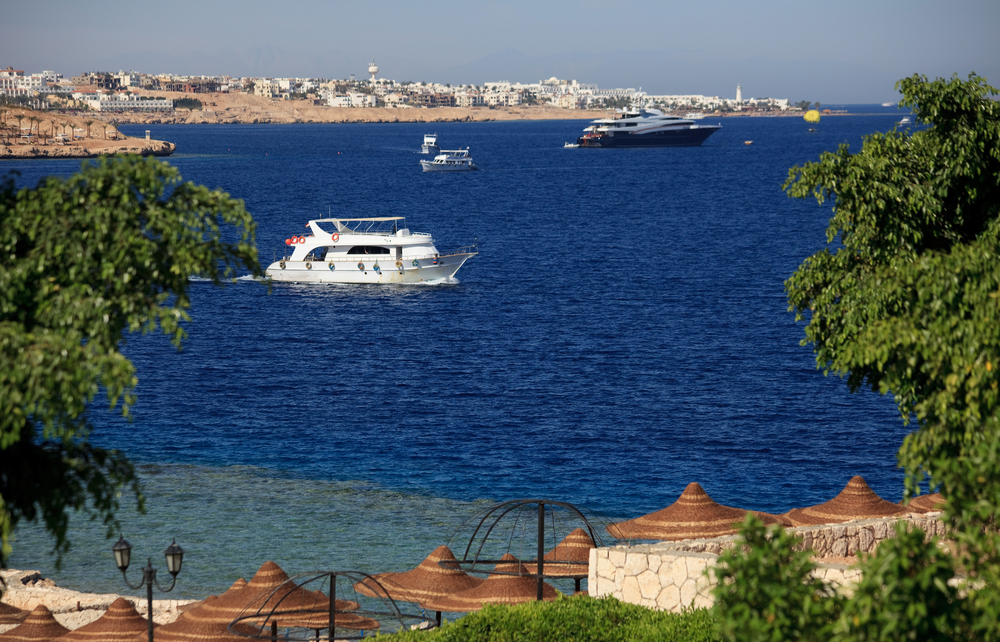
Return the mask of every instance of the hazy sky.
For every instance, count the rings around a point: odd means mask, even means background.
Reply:
[[[503,80],[533,82],[553,76],[613,87],[639,87],[650,93],[734,96],[738,82],[745,97],[770,97],[838,103],[867,103],[895,101],[894,82],[915,72],[933,77],[976,72],[1000,86],[1000,0],[861,0],[821,1],[717,0],[713,2],[521,0],[503,2],[383,0],[344,2],[313,0],[166,0],[156,3],[143,0],[3,0],[0,13],[0,66],[35,72],[52,69],[69,77],[84,71],[134,70],[149,73],[346,78],[352,73],[363,79],[373,57],[380,67],[380,77],[459,84]]]

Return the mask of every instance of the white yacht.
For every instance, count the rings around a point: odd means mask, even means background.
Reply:
[[[440,150],[437,141],[437,134],[430,134],[428,135],[424,135],[423,143],[421,147],[421,153],[424,154],[438,153]]]
[[[698,146],[722,126],[696,124],[693,120],[665,114],[660,110],[649,108],[642,109],[619,110],[615,117],[594,120],[577,142],[581,147],[653,147]]]
[[[432,161],[422,160],[420,162],[424,172],[433,171],[469,171],[478,169],[470,155],[469,148],[463,150],[442,150]]]
[[[430,234],[410,231],[406,226],[405,217],[381,217],[377,218],[332,218],[311,220],[306,224],[309,234],[284,240],[292,252],[267,267],[265,275],[274,281],[308,283],[403,283],[438,282],[452,278],[467,260],[478,253],[475,245],[444,254],[439,253]]]

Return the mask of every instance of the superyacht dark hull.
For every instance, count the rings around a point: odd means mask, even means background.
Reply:
[[[668,147],[699,146],[720,127],[714,126],[699,126],[691,128],[680,128],[643,134],[609,132],[602,135],[585,135],[578,138],[577,143],[582,147],[626,148],[633,147]]]

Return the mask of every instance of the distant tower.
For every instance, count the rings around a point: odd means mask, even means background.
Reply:
[[[742,101],[741,88],[740,84],[737,85],[736,96],[736,101],[737,103],[741,103]]]
[[[379,68],[373,59],[372,63],[368,66],[368,71],[371,75],[370,79],[373,83],[376,79],[376,76],[379,70]]]

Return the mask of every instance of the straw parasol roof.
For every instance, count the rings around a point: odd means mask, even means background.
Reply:
[[[50,642],[70,631],[57,622],[48,608],[43,605],[36,606],[20,625],[0,635],[0,642]]]
[[[269,561],[262,565],[252,579],[241,588],[239,581],[223,594],[213,599],[208,599],[198,607],[183,613],[176,621],[157,630],[156,637],[159,642],[190,642],[216,639],[210,636],[219,636],[220,641],[246,639],[229,633],[227,626],[238,617],[252,615],[258,611],[263,615],[242,621],[239,626],[255,630],[265,624],[266,616],[277,606],[277,614],[266,622],[283,626],[300,626],[311,628],[325,628],[328,622],[329,598],[321,592],[308,591],[288,582],[289,577],[275,562]],[[337,613],[337,624],[349,629],[352,623],[365,628],[377,628],[377,621]],[[338,610],[358,609],[357,603],[338,600],[336,606]],[[319,611],[318,616],[311,613],[281,615],[281,612],[301,609]]]
[[[0,602],[0,625],[14,624],[18,624],[28,617],[29,612],[5,603]]]
[[[592,537],[582,528],[576,528],[571,532],[549,552],[544,555],[545,564],[543,568],[545,575],[560,577],[586,576],[588,572],[588,566],[590,554],[590,550],[596,547]],[[561,564],[557,562],[581,562],[584,564]]]
[[[794,526],[840,523],[853,520],[886,517],[905,514],[911,512],[908,508],[883,499],[873,492],[861,476],[854,476],[837,496],[827,502],[811,507],[790,510],[785,515]]]
[[[72,631],[58,638],[58,642],[128,642],[135,639],[139,635],[144,635],[148,637],[148,621],[139,614],[132,603],[124,598],[120,597],[111,603],[105,614],[93,622]],[[154,623],[154,627],[160,626]]]
[[[177,610],[181,613],[195,609],[212,600],[218,599],[219,596],[215,595],[209,595],[203,600],[189,603],[178,607]],[[229,592],[238,590],[243,588],[247,585],[247,581],[243,578],[238,578],[224,594]]]
[[[443,545],[438,547],[415,568],[409,571],[396,573],[383,573],[374,576],[392,599],[417,603],[426,608],[425,602],[439,599],[474,588],[482,584],[486,580],[467,574],[459,569],[454,554],[447,546]],[[364,581],[354,585],[358,592],[371,597],[385,597],[385,593],[376,586]],[[453,566],[448,562],[456,562]]]
[[[526,574],[528,569],[512,555],[507,552],[493,570],[495,574],[491,575],[480,585],[448,597],[432,600],[420,604],[425,608],[446,612],[467,612],[479,610],[487,604],[514,604],[535,601],[537,597],[537,579]],[[554,601],[559,593],[546,582],[543,586],[543,601]]]
[[[909,510],[922,513],[940,511],[944,509],[944,505],[946,501],[940,493],[933,493],[912,498],[909,503],[904,505]]]
[[[752,513],[762,519],[765,524],[786,524],[782,517],[761,512],[723,506],[711,499],[698,483],[691,483],[685,489],[677,501],[665,508],[631,520],[611,524],[606,528],[610,534],[619,539],[637,538],[670,541],[719,537],[736,533],[738,525],[748,514]]]

